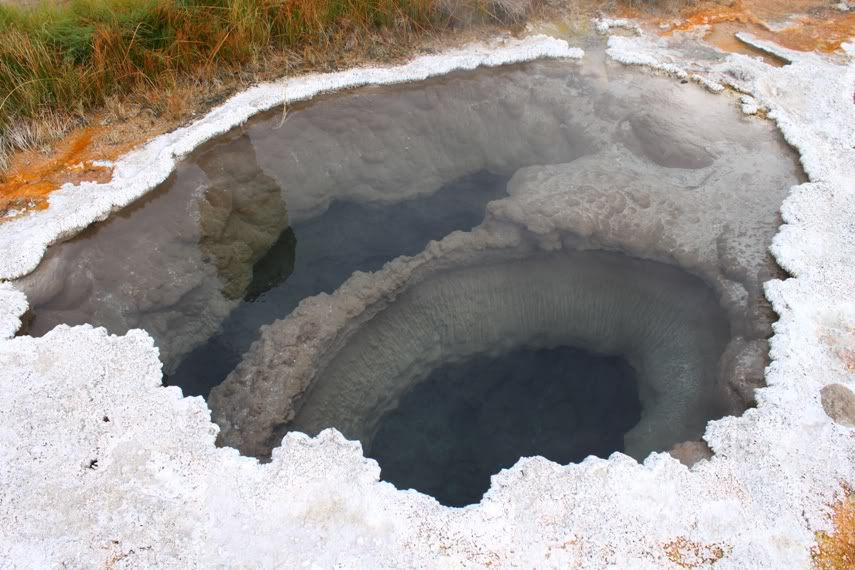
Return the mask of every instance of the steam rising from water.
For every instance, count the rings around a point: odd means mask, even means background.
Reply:
[[[33,333],[63,322],[90,322],[118,333],[139,325],[155,336],[168,372],[182,371],[173,379],[204,394],[208,377],[227,378],[208,399],[223,442],[251,455],[266,456],[289,428],[315,432],[330,425],[369,443],[382,416],[435,367],[480,355],[570,346],[627,359],[638,373],[643,419],[626,437],[626,451],[638,457],[700,435],[707,420],[724,412],[739,413],[749,404],[761,377],[771,318],[761,284],[778,271],[767,252],[782,198],[801,175],[795,160],[769,125],[741,118],[726,100],[687,86],[607,65],[595,56],[585,65],[551,62],[451,76],[422,84],[363,90],[292,110],[281,129],[278,116],[265,115],[200,150],[183,165],[160,193],[67,244],[54,248],[39,270],[19,283],[34,303]],[[348,205],[396,216],[394,225],[378,216],[363,224],[365,250],[349,256],[337,245],[326,266],[305,263],[310,251],[302,229],[314,223],[318,240],[339,224]],[[486,205],[483,224],[467,233],[480,218],[481,205],[459,181],[486,171],[494,182],[513,176],[506,197]],[[437,213],[478,204],[461,223],[441,223],[443,215],[431,217],[428,231],[407,234],[389,228],[413,226],[420,208],[399,207],[433,195]],[[214,353],[228,354],[214,375],[193,364]],[[276,295],[290,286],[300,293]],[[238,366],[230,369],[254,338]]]

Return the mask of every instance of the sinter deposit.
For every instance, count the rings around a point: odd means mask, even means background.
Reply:
[[[361,567],[808,568],[848,538],[832,525],[830,505],[845,514],[842,488],[855,485],[855,439],[851,419],[853,379],[855,166],[854,50],[829,56],[795,53],[746,38],[791,64],[777,68],[745,56],[722,54],[690,36],[651,37],[630,26],[636,35],[609,38],[609,62],[543,63],[331,99],[330,118],[300,125],[306,137],[285,152],[271,116],[247,124],[248,140],[228,135],[239,158],[254,150],[255,160],[233,168],[253,192],[284,195],[255,210],[222,174],[227,158],[190,158],[175,173],[174,227],[160,236],[160,254],[116,234],[118,255],[66,244],[21,283],[0,283],[0,565],[13,568],[70,567]],[[715,453],[689,469],[669,454],[653,453],[641,463],[623,454],[566,465],[530,457],[495,475],[482,502],[463,509],[446,508],[430,497],[382,483],[380,467],[334,429],[312,437],[293,431],[274,441],[294,421],[318,426],[341,412],[356,431],[372,430],[367,404],[382,410],[401,394],[375,391],[389,382],[388,367],[406,368],[408,382],[468,351],[492,353],[521,345],[548,346],[607,342],[638,367],[642,405],[676,419],[684,438],[704,429],[688,413],[714,385],[723,405],[746,413],[707,423],[702,441],[681,441],[673,453],[685,459]],[[318,215],[335,199],[392,204],[437,191],[455,179],[486,169],[511,177],[507,196],[488,205],[483,223],[467,232],[455,232],[373,273],[355,273],[334,292],[305,299],[289,316],[266,327],[242,362],[210,399],[222,431],[212,422],[205,401],[161,385],[163,358],[175,365],[253,293],[257,266],[285,228]],[[405,66],[290,79],[238,95],[194,124],[158,139],[118,163],[113,182],[64,188],[52,197],[50,209],[0,225],[0,276],[19,279],[35,269],[46,248],[129,204],[165,180],[181,156],[260,111],[336,88],[422,79],[456,70],[549,57],[581,57],[561,41],[538,37],[422,58]],[[408,362],[371,342],[401,319],[422,318],[445,324],[438,341]],[[12,337],[23,321],[63,323],[65,314],[127,331],[60,325],[41,337]],[[508,312],[489,311],[476,327],[472,288],[489,301],[533,315],[530,329],[510,327]],[[767,121],[740,115],[736,99],[719,93],[725,85],[744,94],[741,111],[769,116],[797,151],[810,182],[801,184],[799,170]],[[662,446],[655,417],[643,416],[629,440],[638,456]],[[326,392],[338,393],[357,352],[371,357],[350,381],[364,384],[339,403]],[[586,282],[596,271],[626,276],[606,288]],[[267,465],[215,444],[217,438],[250,454],[270,455]],[[661,337],[656,347],[627,333],[633,326]],[[41,309],[28,316],[24,293],[42,299]],[[390,105],[351,115],[374,98]],[[651,323],[628,301],[640,294]],[[568,280],[582,287],[579,295],[562,295]],[[661,367],[682,371],[663,385]],[[579,323],[557,318],[587,310]],[[425,347],[424,336],[395,340]],[[770,362],[762,373],[771,326]],[[482,287],[483,278],[509,287]],[[793,276],[783,280],[775,261]],[[630,72],[616,62],[645,68]]]

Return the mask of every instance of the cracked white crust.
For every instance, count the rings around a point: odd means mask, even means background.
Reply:
[[[838,65],[812,54],[791,55],[794,63],[778,70],[738,55],[698,64],[691,70],[712,81],[737,87],[767,107],[789,142],[797,148],[812,182],[796,188],[783,206],[784,225],[772,245],[773,254],[795,278],[768,283],[766,291],[778,314],[766,387],[757,393],[758,407],[742,416],[710,423],[705,437],[717,456],[690,471],[665,454],[653,454],[641,465],[621,455],[563,467],[540,458],[524,459],[494,477],[491,490],[479,505],[463,509],[444,508],[428,497],[380,483],[377,463],[362,457],[359,447],[328,430],[316,438],[290,434],[267,466],[212,445],[217,431],[201,398],[181,398],[178,389],[160,387],[160,365],[150,337],[137,330],[119,338],[89,327],[59,327],[45,337],[0,341],[0,536],[0,566],[14,568],[260,567],[519,567],[652,568],[673,567],[664,545],[685,538],[703,551],[723,555],[714,568],[808,568],[815,530],[829,529],[826,506],[839,491],[841,482],[855,483],[855,431],[832,422],[820,406],[820,388],[832,382],[855,388],[852,367],[844,357],[853,345],[855,256],[855,157],[851,149],[855,136],[855,65]],[[84,209],[67,221],[39,219],[48,229],[33,243],[46,244],[115,207]],[[7,245],[0,256],[5,276],[21,275],[37,263],[42,245],[17,257]],[[652,68],[659,64],[659,52],[675,60],[685,56],[641,39],[621,48],[638,50]],[[14,292],[0,307],[15,319],[24,309]],[[168,163],[217,129],[202,126],[204,135],[162,159]],[[136,182],[110,203],[129,202],[140,190]],[[230,107],[244,119],[258,108]],[[133,175],[128,164],[116,184]]]
[[[28,303],[25,295],[9,283],[0,282],[0,342],[15,335],[21,326],[21,318],[28,309]]]

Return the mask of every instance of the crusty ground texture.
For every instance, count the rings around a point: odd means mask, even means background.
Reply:
[[[618,61],[681,77],[699,77],[711,85],[725,85],[753,96],[749,109],[763,109],[800,153],[810,182],[793,189],[782,210],[784,223],[771,249],[792,278],[768,283],[765,290],[778,315],[765,388],[757,393],[758,408],[710,424],[704,437],[716,455],[689,470],[667,454],[652,454],[642,465],[621,454],[563,467],[540,458],[524,459],[493,478],[492,487],[480,504],[464,509],[444,508],[429,497],[380,482],[378,464],[363,457],[359,446],[330,429],[313,438],[290,433],[265,466],[213,444],[217,432],[204,401],[160,386],[160,362],[150,336],[139,330],[120,337],[89,327],[59,327],[43,338],[17,337],[0,341],[0,490],[0,562],[10,568],[271,567],[468,567],[777,568],[836,567],[851,562],[851,499],[844,490],[855,482],[855,439],[852,428],[835,421],[823,409],[822,389],[830,383],[855,388],[851,356],[855,335],[855,304],[850,291],[855,278],[855,187],[854,67],[849,57],[794,53],[756,40],[755,44],[793,62],[780,69],[737,55],[695,59],[690,44],[644,35],[611,38],[610,55]],[[256,112],[282,102],[280,91],[270,85],[240,94],[192,126],[159,138],[118,165],[112,184],[88,188],[99,198],[82,203],[69,192],[45,211],[26,218],[40,237],[23,249],[9,223],[0,227],[0,274],[10,279],[33,270],[48,244],[69,235],[141,195],[166,176],[180,155]],[[421,78],[455,69],[549,56],[580,55],[559,42],[532,38],[500,47],[479,47],[423,60],[408,69],[301,78],[289,89],[303,98],[335,87]],[[9,337],[26,307],[20,295],[5,284],[0,289],[0,333]]]

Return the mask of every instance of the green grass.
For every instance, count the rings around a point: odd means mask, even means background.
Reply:
[[[321,54],[335,51],[354,37],[363,40],[384,33],[419,33],[447,23],[433,0],[71,0],[65,4],[47,3],[30,8],[0,5],[0,138],[0,147],[8,149],[21,144],[10,142],[23,125],[41,118],[80,114],[103,105],[108,98],[146,90],[152,93],[168,91],[178,78],[210,76],[220,70],[250,64],[276,50]],[[485,8],[491,0],[466,0],[476,8]]]

